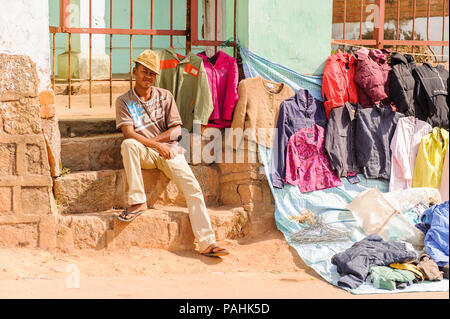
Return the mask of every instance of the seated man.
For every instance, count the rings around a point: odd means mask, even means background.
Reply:
[[[152,50],[145,50],[135,61],[135,66],[133,70],[136,82],[134,88],[116,99],[116,127],[121,130],[125,138],[121,146],[121,153],[129,187],[128,200],[130,207],[119,215],[119,219],[125,222],[130,222],[147,209],[146,198],[141,169],[159,169],[170,179],[174,180],[179,189],[183,191],[188,206],[190,220],[193,232],[198,242],[201,254],[208,256],[222,256],[227,255],[228,251],[217,246],[214,233],[200,186],[186,160],[183,154],[183,149],[178,146],[178,139],[181,134],[181,128],[182,122],[172,94],[167,90],[155,87],[153,85],[160,68],[160,62],[158,57]]]

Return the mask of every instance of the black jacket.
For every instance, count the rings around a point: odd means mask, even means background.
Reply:
[[[356,160],[355,141],[356,119],[356,115],[363,107],[359,104],[346,102],[343,107],[334,108],[330,111],[329,120],[325,140],[325,149],[328,155],[331,168],[337,172],[338,176],[342,177],[346,177],[348,173],[361,173]]]
[[[393,263],[401,263],[411,261],[417,259],[417,254],[413,251],[407,250],[405,243],[399,242],[386,242],[378,235],[370,235],[360,241],[355,243],[349,248],[343,252],[335,254],[330,261],[337,266],[337,270],[341,277],[337,284],[342,287],[348,287],[352,289],[356,288],[362,284],[366,279],[372,266],[387,266]]]
[[[448,84],[449,72],[441,65],[434,67],[427,63],[425,63],[421,66],[417,66],[413,71],[416,82],[414,93],[415,103],[415,116],[421,120],[425,121],[434,127],[437,126],[442,128],[449,129],[449,119],[448,114],[449,110],[448,101]]]
[[[375,105],[374,107],[361,109],[356,114],[355,144],[354,147],[356,154],[356,158],[357,164],[366,178],[371,179],[384,179],[389,180],[391,172],[391,160],[392,152],[390,148],[390,144],[396,129],[399,119],[405,116],[402,113],[394,112],[390,106],[380,105]]]
[[[413,56],[408,54],[403,55],[397,52],[391,56],[391,64],[392,68],[390,76],[390,94],[391,100],[395,103],[398,112],[404,113],[407,116],[415,116],[414,101],[414,96],[415,80],[412,72],[416,68],[416,63]]]

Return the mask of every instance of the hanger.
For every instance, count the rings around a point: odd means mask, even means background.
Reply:
[[[230,37],[230,39],[229,37],[226,41],[219,45],[219,47],[224,48],[228,46],[229,46],[230,46],[230,42],[234,39]]]

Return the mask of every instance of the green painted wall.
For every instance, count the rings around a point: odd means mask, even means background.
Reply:
[[[331,47],[332,17],[332,0],[313,1],[309,0],[240,0],[240,12],[238,34],[242,45],[248,48],[255,53],[269,60],[280,64],[302,74],[312,74],[316,75],[323,74],[326,59],[330,55]],[[247,23],[244,22],[247,17]]]

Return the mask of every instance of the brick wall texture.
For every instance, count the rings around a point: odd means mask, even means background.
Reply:
[[[414,0],[386,0],[385,5],[385,21],[393,20],[397,20],[397,12],[398,4],[400,4],[400,20],[404,19],[408,20],[413,18]],[[367,6],[371,4],[375,4],[375,1],[363,0],[346,0],[346,15],[345,22],[359,22],[361,13],[361,2],[362,4],[362,21],[364,22],[368,15],[372,13],[372,10],[366,11]],[[443,9],[443,5],[445,2],[445,15],[449,16],[449,9],[448,0],[430,0],[430,17],[442,17]],[[333,23],[342,23],[344,19],[344,0],[333,0]],[[416,0],[416,17],[427,17],[428,5],[428,0]]]
[[[40,101],[37,90],[38,80],[35,66],[28,56],[0,54],[0,247],[32,247],[51,248],[55,246],[54,218],[51,207],[52,197],[52,182],[46,145],[43,133],[40,106]]]

